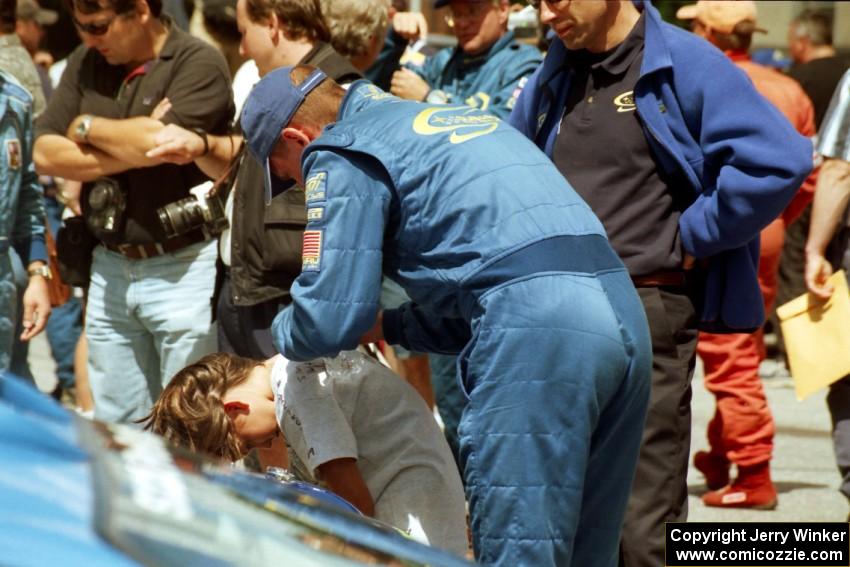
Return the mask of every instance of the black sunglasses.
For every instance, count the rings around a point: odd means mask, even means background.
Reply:
[[[116,14],[106,19],[98,22],[84,23],[78,21],[76,17],[72,16],[74,24],[79,30],[89,35],[100,36],[106,34],[112,23],[118,15]]]

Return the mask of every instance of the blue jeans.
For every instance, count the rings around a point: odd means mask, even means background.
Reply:
[[[216,349],[216,332],[211,319],[211,302],[215,280],[216,242],[206,242],[193,245],[175,252],[141,260],[132,260],[98,245],[94,254],[86,317],[86,331],[89,347],[89,379],[95,404],[95,415],[98,419],[115,422],[130,422],[145,416],[164,387],[177,371]]]

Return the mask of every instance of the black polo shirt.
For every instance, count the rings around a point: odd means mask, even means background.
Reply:
[[[636,111],[633,93],[643,59],[645,14],[639,20],[625,41],[611,51],[596,54],[583,50],[570,51],[567,62],[573,74],[564,116],[554,145],[553,162],[602,221],[613,247],[618,253],[632,276],[646,275],[656,271],[679,269],[683,258],[677,223],[681,214],[693,198],[685,187],[662,178],[662,174],[653,157]]]
[[[806,93],[812,101],[815,112],[815,127],[819,129],[828,108],[834,92],[844,73],[850,66],[850,57],[842,56],[833,56],[813,60],[794,66],[788,71],[788,75],[799,82]]]
[[[174,123],[187,128],[202,128],[211,133],[225,134],[233,114],[232,94],[228,69],[224,58],[214,47],[184,32],[163,16],[163,22],[169,29],[168,36],[158,58],[135,70],[109,64],[98,51],[81,45],[70,55],[67,68],[46,110],[37,121],[35,135],[56,134],[64,136],[71,121],[79,115],[86,114],[115,119],[123,119],[136,116],[149,116],[154,107],[166,96],[171,100],[172,108],[162,120],[166,123]],[[166,237],[155,212],[165,204],[190,196],[188,190],[206,180],[206,176],[193,164],[183,166],[166,164],[153,167],[133,169],[114,176],[127,190],[127,221],[123,232],[110,243],[147,243],[164,241]],[[84,200],[91,184],[85,184],[83,195]]]

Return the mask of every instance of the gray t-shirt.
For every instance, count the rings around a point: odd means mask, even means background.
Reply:
[[[410,385],[387,368],[356,351],[347,351],[334,358],[325,358],[305,363],[290,362],[281,356],[276,357],[271,376],[278,422],[289,448],[291,464],[301,474],[308,473],[315,481],[319,465],[335,459],[354,458],[375,503],[375,517],[407,532],[416,539],[461,554],[467,549],[464,495],[459,475],[448,445],[426,404]]]

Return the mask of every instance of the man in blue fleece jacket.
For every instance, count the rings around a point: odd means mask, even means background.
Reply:
[[[764,312],[757,276],[760,231],[784,209],[812,168],[812,144],[798,133],[721,51],[683,30],[662,22],[657,10],[641,1],[569,2],[541,0],[541,18],[559,37],[521,94],[509,121],[551,157],[557,167],[602,221],[611,242],[628,269],[644,305],[650,325],[654,357],[651,402],[638,467],[624,527],[623,558],[627,567],[663,565],[664,522],[687,519],[687,468],[690,439],[690,388],[698,329],[713,332],[751,332],[762,324]]]

